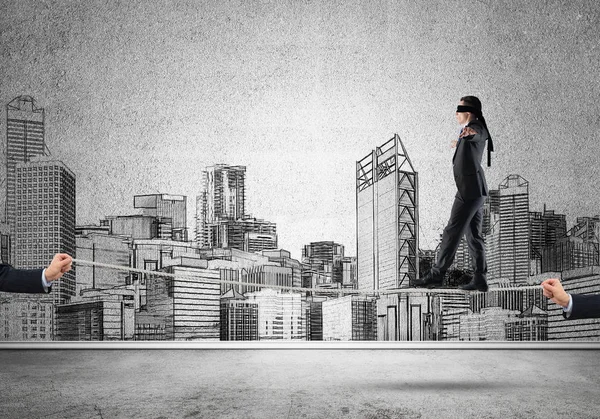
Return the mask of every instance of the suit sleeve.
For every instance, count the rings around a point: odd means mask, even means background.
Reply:
[[[472,123],[465,128],[460,136],[461,140],[469,142],[477,142],[484,141],[488,138],[484,134],[485,129],[483,127],[480,123]]]
[[[16,269],[9,265],[5,264],[0,264],[0,291],[18,293],[45,293],[41,278],[43,269],[26,270],[22,269]]]
[[[571,294],[572,300],[573,302],[571,315],[567,318],[565,313],[562,315],[569,320],[583,319],[588,318],[600,318],[600,295],[596,294]]]

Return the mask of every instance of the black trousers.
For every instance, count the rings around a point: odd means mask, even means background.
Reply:
[[[463,200],[459,193],[457,193],[453,204],[449,221],[443,232],[438,258],[431,270],[434,275],[443,275],[449,268],[452,264],[457,250],[463,235],[466,235],[467,242],[471,253],[474,273],[474,279],[479,282],[486,280],[487,268],[484,239],[482,234],[483,206],[486,197],[481,197],[471,200]]]

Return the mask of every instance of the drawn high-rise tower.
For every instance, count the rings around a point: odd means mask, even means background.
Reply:
[[[553,246],[560,239],[566,236],[567,231],[566,226],[566,215],[562,214],[557,214],[552,210],[547,210],[545,204],[542,212],[530,211],[530,275],[536,275],[544,272],[542,263],[543,249],[549,246]]]
[[[200,248],[233,248],[249,252],[259,252],[263,250],[277,248],[276,224],[268,221],[252,217],[245,212],[246,199],[245,194],[245,166],[231,166],[223,164],[218,164],[204,169],[201,195],[197,195],[196,222],[196,242]]]
[[[530,223],[529,202],[528,181],[518,175],[509,175],[500,184],[498,188],[498,206],[496,211],[491,211],[490,232],[487,236],[488,263],[489,269],[488,282],[492,285],[498,284],[507,285],[525,285],[530,271],[529,261],[530,253]]]
[[[14,242],[16,207],[16,167],[17,163],[29,162],[32,157],[49,154],[45,144],[44,135],[45,131],[44,126],[45,113],[43,108],[38,108],[33,98],[29,96],[18,96],[6,105],[7,131],[6,166],[6,197],[4,209],[4,218],[10,229],[11,242]],[[14,249],[11,253],[10,264],[14,259]]]
[[[357,273],[358,288],[363,290],[401,288],[407,287],[419,276],[418,245],[418,176],[398,135],[391,139],[357,162],[356,193],[357,215]]]
[[[245,166],[231,166],[223,164],[219,164],[206,168],[202,173],[202,192],[197,197],[196,222],[196,241],[200,247],[210,247],[209,243],[213,243],[211,225],[223,220],[235,220],[242,219],[245,214]]]
[[[56,253],[67,253],[75,258],[75,175],[64,163],[52,157],[36,157],[25,163],[17,163],[16,168],[16,182],[17,188],[16,199],[15,268],[34,269],[47,266]],[[75,268],[61,276],[61,280],[54,283],[51,295],[55,304],[63,304],[75,295]]]

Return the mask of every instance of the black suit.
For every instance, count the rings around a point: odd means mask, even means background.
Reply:
[[[474,278],[476,282],[485,282],[487,271],[484,240],[482,234],[483,204],[488,193],[488,189],[481,161],[489,135],[482,123],[478,120],[474,120],[467,124],[456,147],[453,159],[453,172],[458,192],[456,193],[449,222],[443,232],[438,259],[432,268],[432,273],[436,275],[443,275],[452,264],[457,249],[464,234],[466,234],[467,240],[474,261]]]
[[[18,293],[46,293],[42,284],[42,275],[43,269],[23,270],[25,269],[16,269],[9,265],[5,264],[0,264],[0,291]],[[51,292],[51,287],[49,287],[47,292]]]
[[[476,133],[473,135],[468,135],[461,138],[455,150],[453,158],[453,172],[459,195],[464,200],[470,200],[488,196],[488,189],[483,169],[481,166],[481,160],[486,145],[486,141],[489,135],[483,125],[479,120],[473,120],[464,127],[470,128]]]
[[[568,318],[565,311],[562,316],[570,320],[589,318],[600,318],[600,295],[596,294],[571,294],[572,302],[572,309],[571,314]]]

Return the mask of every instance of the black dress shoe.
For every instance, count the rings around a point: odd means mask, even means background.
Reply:
[[[467,284],[460,287],[463,290],[473,291],[475,290],[483,292],[487,292],[488,290],[488,286],[486,281],[477,281],[473,280]]]
[[[420,279],[415,281],[414,284],[415,287],[421,287],[432,288],[437,287],[442,285],[443,281],[443,276],[441,275],[435,275],[431,273],[433,272],[429,272],[426,276]]]

